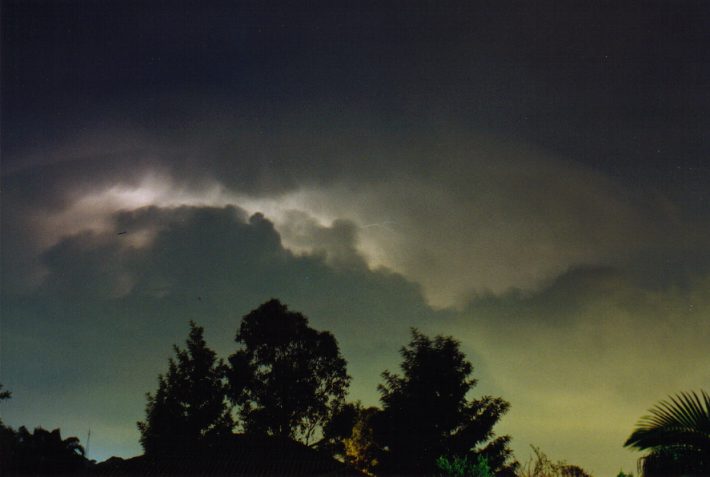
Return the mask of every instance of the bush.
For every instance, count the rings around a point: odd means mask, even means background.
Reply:
[[[493,473],[486,459],[482,456],[477,456],[475,462],[467,457],[460,457],[456,456],[449,458],[441,455],[436,462],[437,467],[443,472],[442,476],[449,477],[493,477]]]

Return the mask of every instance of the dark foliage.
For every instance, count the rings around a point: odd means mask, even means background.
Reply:
[[[346,455],[345,440],[351,436],[362,406],[358,403],[346,403],[337,410],[333,414],[329,421],[323,426],[322,433],[322,439],[317,443],[316,448],[327,452],[331,455],[336,456],[343,461]]]
[[[48,431],[40,427],[30,433],[24,426],[15,431],[10,428],[0,424],[0,443],[1,447],[0,466],[3,475],[41,475],[81,473],[89,467],[89,462],[84,456],[84,450],[77,437],[62,438],[59,429]]]
[[[403,376],[384,371],[385,384],[379,386],[383,411],[373,416],[374,437],[381,454],[378,473],[412,474],[432,474],[436,472],[436,461],[439,456],[459,456],[484,457],[496,475],[511,475],[517,465],[512,459],[508,436],[496,437],[492,428],[510,406],[504,399],[486,396],[476,400],[467,400],[467,394],[477,382],[469,377],[474,370],[459,348],[459,343],[452,338],[439,336],[431,339],[413,329],[411,342],[401,349]]]
[[[290,475],[295,476],[318,475],[343,476],[363,476],[356,471],[331,457],[325,452],[319,451],[291,440],[265,436],[243,435],[234,435],[221,439],[219,444],[204,450],[198,454],[186,454],[175,456],[169,460],[161,460],[145,456],[124,460],[116,457],[97,465],[92,473],[96,475],[116,476],[159,475],[213,475],[217,476],[236,475],[252,476],[261,475]]]
[[[203,329],[191,321],[189,337],[186,342],[187,349],[183,350],[174,345],[176,359],[170,359],[168,373],[160,376],[158,389],[154,395],[147,394],[146,421],[137,423],[141,434],[141,443],[147,455],[170,455],[199,452],[201,448],[211,445],[221,437],[230,434],[234,426],[230,413],[230,408],[226,400],[226,380],[224,376],[225,368],[221,360],[217,359],[215,352],[208,348],[203,337]]]
[[[355,468],[370,474],[374,474],[380,453],[374,440],[374,436],[373,421],[376,415],[382,411],[378,408],[374,407],[369,407],[365,408],[358,404],[355,407],[357,412],[353,426],[350,435],[343,440],[345,454],[344,461]]]
[[[580,467],[575,465],[569,465],[565,464],[560,468],[560,472],[563,477],[590,477],[592,476]]]
[[[11,396],[11,392],[7,390],[3,391],[2,390],[3,386],[0,382],[0,401],[2,400],[9,399]]]
[[[474,461],[469,459],[468,456],[462,457],[447,458],[446,456],[442,456],[435,461],[437,466],[441,471],[440,477],[492,477],[492,472],[485,458],[481,456],[477,456],[477,460]]]
[[[323,428],[342,408],[350,380],[346,372],[346,362],[340,354],[337,342],[331,333],[310,328],[307,318],[300,313],[290,311],[277,300],[271,300],[244,316],[235,340],[243,347],[230,357],[230,397],[239,407],[245,431],[250,434],[268,435],[295,439],[311,445],[322,432]]]
[[[624,445],[630,447],[650,451],[639,462],[639,470],[646,476],[677,475],[710,475],[710,396],[704,390],[699,395],[693,392],[679,394],[661,402],[650,410],[650,415],[644,416]]]
[[[710,455],[706,452],[687,446],[663,446],[651,450],[643,457],[639,461],[639,473],[646,477],[662,477],[679,475],[690,476],[706,476],[710,475]]]

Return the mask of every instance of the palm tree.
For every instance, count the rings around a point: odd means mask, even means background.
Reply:
[[[699,395],[694,392],[680,393],[661,402],[649,410],[650,414],[641,418],[636,428],[623,446],[650,451],[639,460],[639,472],[648,477],[659,475],[710,475],[710,396],[704,390]]]

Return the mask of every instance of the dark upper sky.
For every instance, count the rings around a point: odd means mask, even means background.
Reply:
[[[655,400],[675,391],[706,386],[710,377],[705,350],[710,314],[710,5],[706,2],[541,2],[234,2],[2,1],[2,382],[15,393],[2,415],[10,424],[57,426],[79,435],[90,425],[98,458],[139,452],[135,422],[142,417],[143,393],[152,389],[173,343],[183,340],[189,318],[206,325],[208,340],[225,355],[241,315],[275,295],[336,334],[351,366],[353,396],[375,404],[378,372],[396,367],[396,353],[411,326],[459,337],[479,372],[483,391],[501,394],[514,405],[506,428],[523,460],[530,443],[599,473],[615,472],[636,457],[620,448],[635,421]],[[101,404],[114,398],[112,414]]]
[[[45,142],[56,142],[101,122],[120,121],[155,130],[186,122],[204,102],[215,101],[229,111],[248,109],[277,122],[284,109],[307,110],[315,105],[344,112],[356,107],[395,130],[410,129],[438,120],[523,139],[633,183],[660,183],[684,195],[690,207],[700,207],[707,199],[706,190],[709,123],[707,85],[710,69],[707,45],[710,8],[702,2],[652,2],[634,5],[611,2],[192,2],[4,2],[3,45],[3,102],[5,162],[11,166],[15,153]],[[195,97],[192,104],[184,104],[185,95]]]

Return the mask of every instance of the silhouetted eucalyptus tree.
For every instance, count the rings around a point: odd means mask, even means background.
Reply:
[[[240,407],[240,413],[246,433],[262,434],[299,440],[307,444],[313,444],[326,424],[341,410],[350,380],[346,372],[346,362],[341,355],[336,340],[331,333],[310,328],[307,318],[300,313],[291,311],[277,300],[270,300],[244,316],[235,340],[243,347],[229,358],[230,398]]]
[[[221,360],[217,359],[215,352],[208,347],[203,337],[203,328],[197,326],[194,322],[190,322],[190,333],[184,350],[174,346],[176,357],[169,360],[169,368],[166,375],[160,375],[158,389],[154,395],[147,393],[146,420],[137,424],[141,433],[140,440],[146,455],[162,455],[196,451],[201,450],[215,439],[230,433],[234,426],[226,396],[225,366]]]
[[[710,475],[710,396],[704,390],[699,395],[694,392],[682,393],[661,402],[650,410],[650,415],[642,417],[633,433],[623,445],[649,451],[639,462],[639,467],[644,476],[677,475]]]
[[[401,349],[403,376],[384,371],[383,375],[385,383],[379,386],[383,410],[372,417],[375,440],[381,452],[378,473],[413,474],[436,474],[436,461],[439,456],[484,457],[496,475],[512,475],[518,464],[512,458],[508,436],[496,437],[492,428],[510,406],[504,399],[486,396],[476,400],[467,400],[467,395],[477,381],[470,378],[473,368],[459,348],[459,343],[451,337],[436,336],[433,340],[413,328],[411,342]]]

